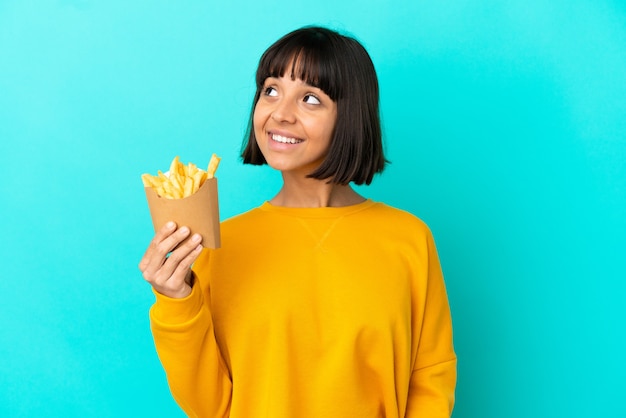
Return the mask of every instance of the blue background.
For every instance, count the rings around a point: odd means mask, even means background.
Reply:
[[[455,418],[579,417],[624,417],[626,238],[626,4],[616,0],[531,0],[357,1],[279,2],[0,0],[0,250],[3,256],[0,283],[0,417],[93,417],[182,416],[171,398],[151,341],[147,312],[154,298],[136,267],[152,232],[140,175],[167,167],[174,155],[204,166],[213,152],[223,157],[219,172],[222,219],[256,206],[276,192],[281,178],[268,168],[243,166],[237,158],[254,90],[253,77],[258,57],[277,37],[304,24],[323,24],[355,35],[369,50],[379,73],[383,122],[390,167],[361,193],[414,213],[426,221],[435,234],[447,282],[454,319],[459,373]]]

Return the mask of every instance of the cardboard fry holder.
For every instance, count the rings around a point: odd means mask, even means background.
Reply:
[[[204,247],[215,249],[220,247],[220,230],[217,185],[217,178],[206,179],[198,191],[190,196],[180,199],[171,199],[160,197],[152,187],[144,187],[155,232],[169,221],[175,221],[178,227],[183,226],[189,227],[192,233],[198,233],[202,235],[202,243]]]

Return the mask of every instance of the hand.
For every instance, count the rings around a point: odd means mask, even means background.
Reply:
[[[169,222],[160,229],[155,235],[139,264],[139,268],[145,280],[150,283],[157,292],[172,298],[183,298],[191,294],[192,277],[191,266],[202,251],[201,238],[200,234],[195,234],[183,243],[190,233],[190,229],[184,226],[177,229],[175,222]]]

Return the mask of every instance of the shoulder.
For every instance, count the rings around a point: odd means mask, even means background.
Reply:
[[[413,248],[417,248],[420,252],[428,252],[435,247],[435,239],[432,231],[430,227],[426,222],[416,215],[406,210],[394,207],[384,203],[378,203],[372,207],[375,218],[370,224],[378,226],[372,228],[375,234],[388,237],[396,243],[404,243]]]
[[[255,230],[260,230],[265,227],[269,227],[269,224],[266,211],[262,210],[261,207],[257,207],[231,217],[221,222],[221,230],[222,234],[226,234],[233,233],[238,234]]]
[[[403,228],[408,228],[414,231],[417,230],[422,231],[426,233],[430,233],[430,230],[428,226],[421,218],[414,214],[403,209],[397,208],[381,202],[376,202],[371,208],[369,216],[389,226],[392,225]]]
[[[260,216],[262,211],[258,208],[253,208],[239,214],[233,216],[222,221],[222,224],[225,225],[235,224],[248,222],[255,219]]]

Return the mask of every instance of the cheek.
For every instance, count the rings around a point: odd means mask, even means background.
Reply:
[[[329,120],[325,126],[326,126],[326,128],[323,135],[326,139],[329,145],[332,140],[335,128],[336,121],[333,117],[333,119]]]
[[[258,106],[255,106],[253,113],[253,128],[256,130],[258,127],[260,123],[260,114]]]
[[[252,129],[253,129],[255,140],[257,145],[263,154],[265,154],[267,143],[267,138],[264,132],[266,121],[267,119],[263,113],[261,108],[260,110],[258,106],[254,110],[252,123],[253,123]]]
[[[258,143],[259,138],[263,135],[263,124],[258,116],[256,112],[254,112],[254,114],[252,118],[252,130],[254,131],[254,135],[256,138]]]
[[[264,110],[262,106],[256,105],[253,114],[253,128],[256,135],[258,132],[263,130],[265,123],[267,119],[267,112],[265,111]]]
[[[335,106],[334,108],[330,113],[327,118],[327,124],[326,122],[327,130],[327,134],[330,139],[333,135],[337,124],[338,115],[337,114],[337,110]]]

